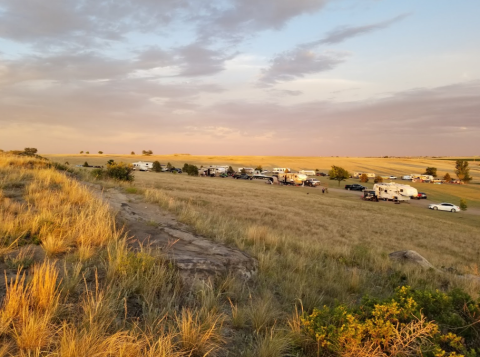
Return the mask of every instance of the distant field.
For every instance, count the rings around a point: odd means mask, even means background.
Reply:
[[[270,169],[274,167],[288,167],[293,170],[310,169],[326,172],[334,165],[343,167],[351,172],[357,171],[368,172],[373,172],[380,175],[395,175],[399,177],[412,173],[423,173],[426,167],[437,167],[439,176],[443,176],[447,171],[454,178],[454,169],[455,159],[442,158],[441,160],[417,158],[408,159],[402,158],[357,158],[335,157],[285,157],[263,156],[213,156],[175,155],[155,155],[151,156],[131,155],[44,155],[55,161],[62,162],[68,161],[71,165],[82,164],[86,161],[92,165],[105,165],[108,160],[122,161],[130,163],[138,161],[152,161],[157,160],[164,164],[169,162],[176,167],[182,167],[185,163],[194,164],[198,166],[219,165],[230,165],[235,169],[242,167],[255,167],[260,164],[265,169]],[[438,185],[418,183],[409,183],[422,192],[426,192],[431,199],[440,202],[445,201],[458,204],[461,197],[466,199],[471,208],[480,208],[480,166],[470,162],[471,174],[474,179],[470,185]],[[336,181],[322,180],[325,184],[333,187],[337,185]],[[358,180],[348,180],[341,185],[349,183],[358,182]],[[374,184],[370,183],[366,185],[370,187]]]

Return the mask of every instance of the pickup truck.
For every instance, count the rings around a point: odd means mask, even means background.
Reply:
[[[348,190],[362,191],[366,189],[367,188],[359,184],[352,184],[350,185],[345,185],[345,189]]]

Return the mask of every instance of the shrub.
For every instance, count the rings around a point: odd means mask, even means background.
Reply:
[[[459,206],[462,211],[466,211],[468,207],[467,205],[467,201],[466,200],[462,198],[461,200],[460,198],[460,202]]]
[[[236,172],[234,170],[231,165],[230,167],[229,165],[228,171],[227,169],[227,174],[232,175]]]
[[[80,154],[83,154],[84,152],[85,151],[80,151]]]
[[[133,151],[131,151],[131,155],[135,155],[135,152]]]
[[[98,151],[98,154],[103,154],[103,151]]]
[[[89,154],[89,151],[84,152],[87,154]]]
[[[310,315],[304,315],[301,320],[304,332],[316,341],[319,351],[323,350],[325,355],[336,356],[412,356],[416,355],[431,356],[459,356],[455,353],[460,353],[466,356],[475,356],[480,350],[479,345],[480,339],[479,334],[478,317],[480,313],[480,304],[461,290],[453,290],[449,293],[425,291],[416,291],[406,286],[397,289],[393,297],[385,300],[380,300],[364,297],[360,306],[356,308],[350,308],[345,305],[338,305],[333,308],[314,309]]]
[[[367,183],[369,180],[368,176],[366,174],[362,174],[360,177],[360,181],[363,183]]]
[[[182,171],[187,173],[190,176],[198,176],[199,172],[198,167],[194,165],[192,165],[185,163]]]
[[[376,176],[374,180],[374,183],[381,183],[383,182],[383,178],[380,176]]]
[[[153,153],[153,151],[151,150],[142,150],[142,155],[149,156],[151,156]]]
[[[87,161],[85,161],[83,165],[83,167],[89,167],[89,165]]]
[[[159,161],[154,161],[152,165],[152,171],[157,172],[161,172],[161,165]]]
[[[99,180],[105,178],[105,170],[104,170],[100,168],[94,168],[90,173],[93,178]]]
[[[255,169],[257,171],[261,171],[259,172],[263,171],[263,169],[262,165],[258,165]]]
[[[451,177],[449,173],[446,173],[443,178],[443,180],[447,181],[445,182],[449,182],[451,181]]]
[[[130,182],[134,180],[133,170],[133,166],[131,164],[127,164],[122,162],[118,163],[115,163],[107,165],[107,168],[105,172],[106,177],[116,180],[122,181],[126,181]]]

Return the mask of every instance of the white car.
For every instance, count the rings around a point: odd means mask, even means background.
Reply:
[[[431,204],[427,207],[429,207],[429,209],[445,211],[449,211],[453,213],[458,212],[460,211],[460,207],[450,203],[442,203],[438,204]]]
[[[396,178],[398,177],[391,175],[393,176],[389,176],[389,179],[394,180],[398,179]]]

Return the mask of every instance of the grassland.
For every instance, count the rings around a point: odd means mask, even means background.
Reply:
[[[1,213],[0,230],[9,239],[2,242],[3,269],[11,279],[0,312],[0,337],[3,342],[0,355],[135,356],[217,355],[222,356],[314,356],[318,354],[302,348],[307,338],[302,332],[297,311],[340,302],[355,305],[364,294],[386,298],[398,286],[409,285],[419,289],[451,289],[458,286],[477,298],[480,285],[473,280],[462,278],[462,274],[479,274],[480,248],[477,243],[480,230],[478,216],[435,212],[411,205],[365,202],[350,193],[332,190],[324,195],[319,189],[265,185],[261,182],[138,172],[133,185],[121,185],[129,192],[140,192],[145,199],[170,211],[200,234],[246,251],[259,260],[259,274],[246,284],[228,275],[193,290],[183,286],[175,271],[160,253],[148,250],[132,251],[127,246],[124,233],[114,225],[114,213],[104,210],[103,204],[81,185],[47,167],[32,169],[25,159],[14,159],[3,156],[0,160]],[[365,170],[388,174],[418,172],[426,166],[437,166],[440,172],[453,167],[453,163],[409,160],[318,158],[265,158],[264,163],[255,158],[230,158],[239,166],[252,166],[327,169],[332,163],[352,170]],[[405,249],[416,250],[444,272],[422,270],[415,266],[399,265],[388,260],[388,253]],[[229,163],[226,157],[206,158],[189,156],[149,157],[181,166],[186,162],[200,165]],[[137,161],[140,157],[90,156],[54,156],[55,161],[104,165],[108,159]],[[468,193],[470,202],[478,201],[475,183],[468,186],[447,187],[452,198]],[[79,226],[84,225],[87,236],[83,238]],[[62,249],[51,249],[58,240]],[[79,174],[88,179],[88,169]],[[99,182],[107,187],[118,183]],[[477,181],[479,173],[472,170]]]

